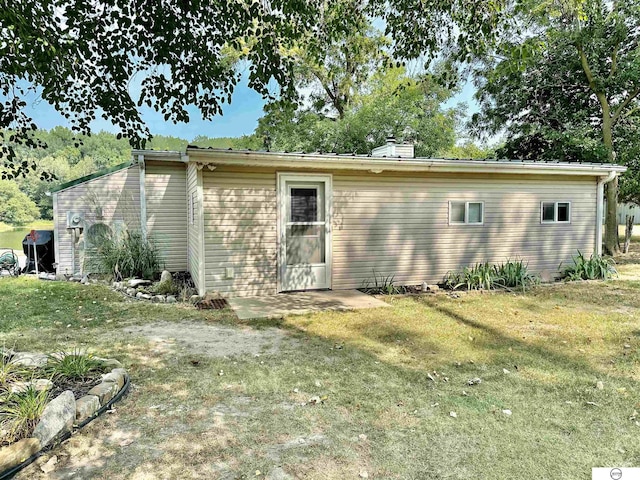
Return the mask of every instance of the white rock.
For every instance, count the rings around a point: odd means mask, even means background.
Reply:
[[[165,270],[161,273],[160,282],[160,283],[171,282],[172,280],[172,276],[170,272]]]
[[[360,434],[358,438],[362,441],[366,441],[367,439],[368,438],[366,434]]]
[[[364,479],[368,479],[369,477],[368,472],[364,471],[362,471],[359,473],[359,477]]]
[[[505,368],[503,368],[503,374],[508,374],[511,372]]]
[[[67,390],[47,404],[40,419],[33,432],[33,437],[38,438],[43,447],[48,445],[60,435],[71,430],[75,419],[76,411],[75,399],[74,395],[71,391]]]
[[[457,413],[455,411],[451,411],[449,415],[451,416],[449,417],[456,418],[457,418]]]
[[[151,284],[151,281],[142,279],[130,279],[128,282],[128,286],[131,287],[135,288],[141,286],[146,286]]]
[[[603,390],[604,389],[604,385],[602,381],[598,381],[596,384],[596,388],[599,390]]]
[[[45,463],[40,467],[42,471],[46,474],[50,473],[55,469],[55,465],[58,463],[58,459],[56,455],[54,455]]]
[[[168,295],[166,298],[166,303],[176,303],[177,301],[176,297],[171,295]]]
[[[508,416],[512,415],[512,411],[509,409],[504,409],[503,408],[502,413]]]
[[[16,352],[11,359],[11,363],[25,367],[36,368],[42,367],[46,365],[48,361],[48,356],[44,354],[35,353],[31,352]]]

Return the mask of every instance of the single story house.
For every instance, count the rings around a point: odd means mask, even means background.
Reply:
[[[248,296],[309,289],[355,289],[377,276],[393,275],[397,286],[440,282],[446,273],[480,261],[501,262],[510,259],[524,259],[532,270],[549,279],[555,276],[562,262],[569,262],[578,250],[587,255],[601,252],[604,184],[626,169],[612,164],[414,158],[412,145],[395,143],[392,139],[368,155],[242,151],[189,147],[184,152],[134,151],[132,162],[64,185],[53,194],[57,272],[66,275],[90,270],[93,240],[106,231],[136,229],[156,243],[168,271],[189,271],[200,293],[216,292],[224,296]]]

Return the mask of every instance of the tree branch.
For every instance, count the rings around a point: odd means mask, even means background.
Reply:
[[[634,99],[640,95],[640,86],[638,86],[633,92],[629,94],[625,100],[618,106],[615,111],[612,118],[614,125],[624,110]]]
[[[589,87],[594,93],[598,99],[603,109],[603,112],[608,113],[610,110],[609,104],[605,94],[597,88],[593,74],[590,67],[584,49],[580,45],[576,45],[576,48],[580,56],[581,64],[586,76],[589,83]]]

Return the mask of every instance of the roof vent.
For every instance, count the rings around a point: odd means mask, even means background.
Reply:
[[[389,135],[386,140],[386,144],[373,149],[372,154],[373,157],[390,157],[411,158],[415,158],[414,149],[414,145],[411,143],[397,143],[394,135]]]

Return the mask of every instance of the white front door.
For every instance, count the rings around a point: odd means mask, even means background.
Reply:
[[[331,288],[331,175],[285,174],[278,174],[279,270],[280,291],[323,289]]]

